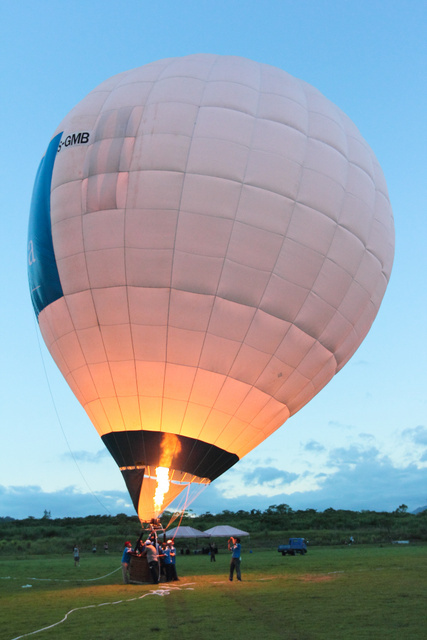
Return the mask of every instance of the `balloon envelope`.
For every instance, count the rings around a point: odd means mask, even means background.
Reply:
[[[114,76],[97,87],[66,116],[55,132],[38,171],[30,215],[28,262],[33,305],[48,349],[122,471],[135,506],[142,520],[157,516],[189,482],[209,482],[217,478],[303,407],[346,363],[364,339],[378,311],[391,273],[394,250],[393,218],[383,175],[375,156],[353,123],[316,89],[281,70],[241,58],[203,54],[163,60]],[[153,504],[156,467],[167,467],[172,482],[160,507]]]

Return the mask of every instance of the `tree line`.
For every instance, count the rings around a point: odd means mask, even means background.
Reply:
[[[209,512],[198,515],[189,509],[177,517],[167,510],[161,517],[162,527],[176,526],[179,522],[183,526],[191,526],[202,531],[217,525],[227,524],[250,533],[251,546],[274,547],[292,536],[305,537],[313,545],[346,544],[352,536],[357,543],[387,543],[399,540],[409,540],[413,542],[427,542],[427,509],[419,513],[409,513],[406,505],[401,505],[392,512],[379,512],[367,510],[355,511],[329,508],[323,511],[314,509],[294,510],[287,504],[270,505],[265,511],[256,509],[234,511],[225,510],[217,514]],[[109,543],[110,550],[120,552],[124,540],[138,538],[141,532],[141,525],[137,516],[129,516],[125,514],[81,517],[52,518],[50,511],[46,510],[41,518],[30,517],[20,520],[7,517],[0,518],[0,553],[8,554],[15,549],[21,553],[68,553],[77,542],[83,551],[90,552],[96,543],[101,550],[105,540]],[[190,547],[196,545],[197,541],[189,541]]]

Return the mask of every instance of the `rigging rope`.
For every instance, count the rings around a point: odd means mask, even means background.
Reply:
[[[35,327],[40,354],[44,372],[53,407],[56,415],[57,420],[70,453],[71,456],[82,479],[91,494],[109,515],[112,515],[108,508],[98,497],[94,492],[88,483],[81,470],[73,451],[72,450],[64,429],[62,423],[54,398],[47,371],[40,341],[40,333],[38,329],[38,325],[36,319],[34,319]]]

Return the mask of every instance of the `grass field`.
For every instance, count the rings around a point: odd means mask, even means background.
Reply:
[[[228,582],[229,555],[223,550],[214,564],[205,555],[177,556],[179,583],[152,585],[121,585],[120,554],[82,555],[79,569],[74,567],[72,555],[36,556],[0,559],[0,640],[11,640],[22,637],[44,639],[115,640],[138,640],[148,635],[154,639],[219,640],[232,637],[245,639],[340,640],[350,639],[425,640],[427,625],[425,606],[427,594],[427,545],[392,545],[382,546],[314,547],[305,556],[283,557],[276,551],[242,550],[242,582]]]

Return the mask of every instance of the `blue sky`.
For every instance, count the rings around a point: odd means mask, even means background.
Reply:
[[[374,151],[384,171],[395,218],[396,254],[392,277],[380,311],[366,340],[343,370],[313,400],[266,441],[205,490],[190,506],[195,512],[266,508],[272,504],[288,503],[294,509],[316,508],[394,510],[404,502],[411,510],[427,504],[427,322],[426,275],[427,271],[426,158],[426,40],[427,4],[421,0],[277,0],[255,1],[191,0],[179,2],[111,1],[4,0],[0,6],[2,78],[1,153],[2,162],[1,269],[2,313],[0,317],[2,348],[0,424],[0,516],[41,517],[45,508],[55,517],[124,512],[134,514],[120,473],[41,342],[29,298],[26,269],[27,224],[32,187],[38,164],[57,125],[71,108],[100,82],[119,72],[162,58],[202,52],[243,56],[282,68],[314,86],[351,117]]]

